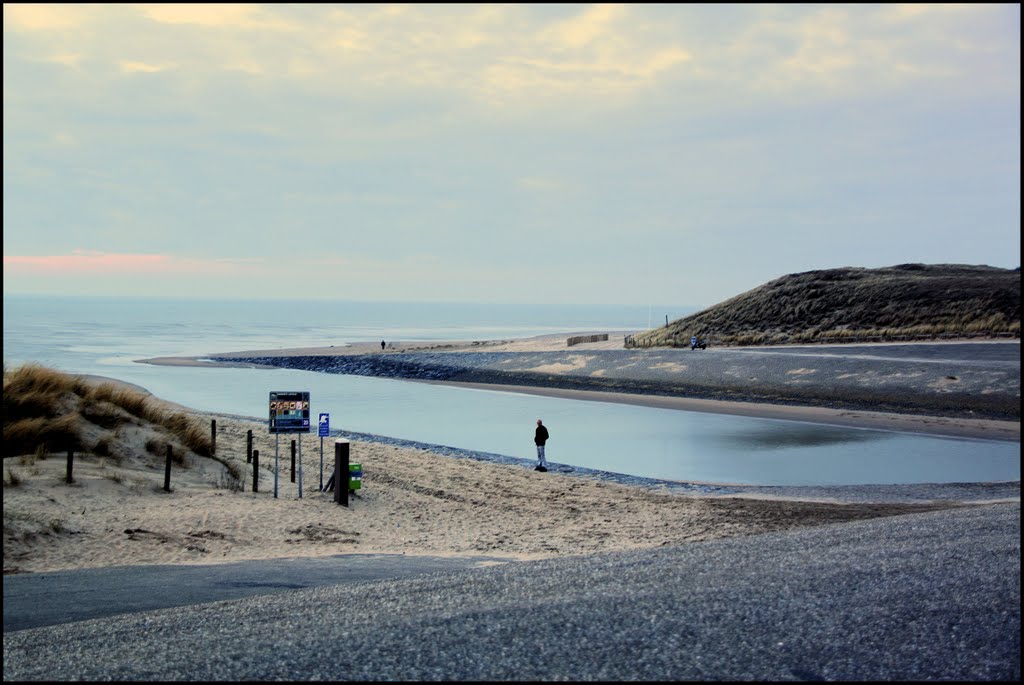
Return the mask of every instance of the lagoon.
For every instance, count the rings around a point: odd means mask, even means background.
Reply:
[[[265,418],[269,391],[310,390],[312,413],[329,412],[332,428],[530,459],[534,456],[532,436],[536,418],[542,418],[552,434],[547,453],[550,462],[642,477],[691,482],[784,485],[828,485],[940,483],[1020,480],[1019,442],[944,437],[577,400],[377,378],[325,374],[296,370],[156,366],[137,363],[137,359],[261,348],[320,346],[381,339],[404,340],[506,339],[552,333],[643,329],[649,307],[558,307],[554,306],[315,302],[215,302],[138,298],[36,298],[4,295],[4,353],[6,365],[35,360],[70,372],[108,376],[140,385],[156,395],[199,410]]]

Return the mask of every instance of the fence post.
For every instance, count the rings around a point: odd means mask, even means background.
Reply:
[[[211,418],[211,454],[216,455],[216,420]]]
[[[170,492],[170,480],[172,456],[172,447],[169,443],[167,446],[165,471],[164,488],[165,491]]]
[[[339,504],[348,507],[348,491],[349,469],[350,456],[349,451],[349,440],[345,439],[338,439],[335,443],[334,493],[334,499]]]
[[[255,450],[252,454],[253,474],[253,493],[258,492],[258,465],[259,451]]]
[[[68,451],[66,469],[66,483],[73,483],[72,470],[73,472],[73,449],[69,449]]]
[[[290,479],[292,483],[295,483],[296,455],[296,441],[293,439],[291,442],[291,470]]]
[[[252,431],[250,428],[247,432],[247,445],[246,449],[247,459],[247,463],[252,463],[253,452]]]

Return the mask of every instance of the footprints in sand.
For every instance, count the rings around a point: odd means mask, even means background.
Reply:
[[[203,540],[230,540],[225,534],[212,530],[190,531],[183,535],[153,531],[142,528],[128,528],[124,530],[129,541],[144,542],[154,542],[161,544],[171,543],[183,547],[187,550],[205,554],[210,552],[202,543]]]
[[[288,533],[302,536],[297,539],[285,539],[289,543],[318,542],[325,543],[358,544],[361,533],[357,531],[347,531],[318,523],[311,523],[288,531]]]

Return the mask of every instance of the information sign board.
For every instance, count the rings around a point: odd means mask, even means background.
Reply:
[[[318,431],[319,437],[327,437],[330,435],[329,424],[329,413],[320,413],[318,423],[319,429]]]
[[[269,393],[269,430],[270,434],[283,433],[295,433],[310,432],[310,391],[289,392],[273,391]]]

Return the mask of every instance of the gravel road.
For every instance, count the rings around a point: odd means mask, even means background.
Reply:
[[[1020,508],[1018,503],[962,508],[644,551],[551,559],[384,581],[360,582],[4,633],[4,680],[928,680],[1020,680]]]

